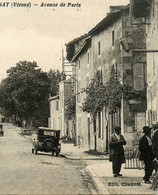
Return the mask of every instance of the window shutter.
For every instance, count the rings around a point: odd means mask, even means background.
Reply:
[[[134,90],[139,91],[143,90],[144,88],[145,81],[144,80],[144,64],[142,63],[135,63],[134,66],[134,78],[133,76],[134,80]]]

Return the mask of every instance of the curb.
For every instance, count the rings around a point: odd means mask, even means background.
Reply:
[[[82,156],[78,157],[74,157],[64,154],[60,153],[60,156],[71,160],[109,160],[109,158],[107,157],[103,158],[99,158],[87,157]]]
[[[97,176],[94,172],[90,167],[91,166],[87,166],[86,169],[90,176],[91,176],[95,186],[99,194],[111,195],[110,194],[110,193],[105,187]]]

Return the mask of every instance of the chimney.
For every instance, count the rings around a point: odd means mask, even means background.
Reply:
[[[125,7],[126,6],[110,6],[110,13],[116,12],[119,11]]]

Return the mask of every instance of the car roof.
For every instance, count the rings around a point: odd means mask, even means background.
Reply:
[[[45,127],[38,127],[38,130],[42,130],[45,131],[43,130],[52,131],[59,132],[61,130],[56,130],[51,128]]]

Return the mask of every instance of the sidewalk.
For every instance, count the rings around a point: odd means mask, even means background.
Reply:
[[[68,144],[61,142],[61,151],[60,155],[70,159],[73,160],[106,160],[108,159],[108,155],[91,155],[84,152],[90,150],[87,148],[79,148],[78,146],[74,146],[74,144]]]
[[[125,169],[123,164],[122,168],[121,173],[124,176],[114,178],[112,172],[112,166],[111,162],[108,161],[108,156],[106,155],[93,156],[86,153],[87,149],[79,148],[77,146],[73,146],[73,144],[68,144],[62,143],[62,148],[61,155],[62,155],[69,159],[76,160],[86,160],[87,167],[86,168],[87,171],[91,176],[93,180],[94,184],[97,189],[99,194],[158,194],[158,188],[154,191],[150,189],[151,185],[149,184],[145,184],[142,180],[142,179],[144,175],[144,170],[134,169]],[[88,160],[92,160],[93,161],[88,161]]]

